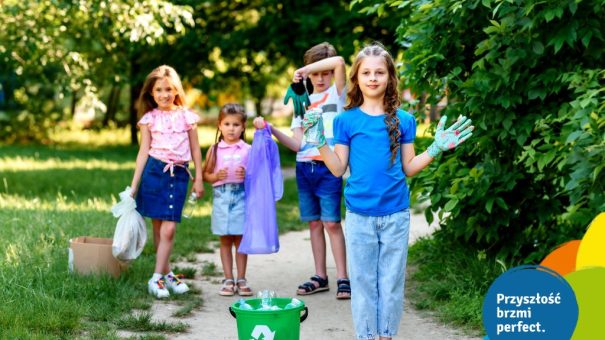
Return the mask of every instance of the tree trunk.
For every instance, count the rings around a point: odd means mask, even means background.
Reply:
[[[129,118],[131,137],[131,145],[138,145],[137,130],[137,124],[138,120],[137,113],[136,102],[141,89],[142,89],[142,84],[130,84],[130,113]]]
[[[258,117],[262,116],[262,99],[258,98],[255,100],[255,104],[256,116]]]
[[[78,98],[77,95],[77,91],[73,90],[72,91],[72,99],[70,109],[71,117],[69,118],[73,119],[75,116],[75,111]]]
[[[130,57],[130,111],[129,118],[131,137],[131,145],[138,145],[137,130],[138,114],[136,104],[138,97],[143,86],[142,82],[140,80],[139,74],[141,70],[141,66],[139,63],[139,56],[137,52],[133,50]]]
[[[117,84],[113,84],[109,95],[107,109],[102,125],[103,127],[107,127],[110,121],[115,121],[115,116],[119,100],[120,88]]]

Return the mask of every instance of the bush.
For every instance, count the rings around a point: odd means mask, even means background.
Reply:
[[[572,0],[550,1],[408,1],[389,0],[385,3],[365,7],[378,14],[381,6],[396,7],[403,17],[398,30],[399,41],[408,47],[403,53],[406,65],[402,73],[406,83],[419,93],[425,90],[435,98],[447,93],[450,101],[444,112],[452,117],[462,114],[472,118],[476,127],[475,136],[458,150],[448,153],[412,181],[414,194],[429,194],[432,205],[427,212],[427,219],[432,220],[432,212],[440,212],[442,228],[436,235],[437,239],[452,240],[510,261],[538,261],[556,245],[582,236],[591,219],[599,212],[605,210],[605,137],[603,133],[605,126],[605,72],[601,69],[605,54],[605,0],[579,1]]]

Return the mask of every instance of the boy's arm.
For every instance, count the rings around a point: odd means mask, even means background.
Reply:
[[[295,71],[293,79],[293,82],[298,82],[307,77],[309,74],[319,72],[330,70],[334,71],[334,79],[336,87],[337,87],[338,95],[341,95],[344,88],[346,84],[346,71],[344,58],[340,56],[333,56],[335,57],[330,57],[305,66]]]
[[[291,150],[297,153],[300,149],[301,143],[303,135],[303,131],[302,127],[294,128],[292,130],[293,135],[289,136],[277,129],[272,127],[271,131],[278,141]],[[263,117],[256,117],[253,122],[253,125],[258,129],[263,129],[266,123]]]

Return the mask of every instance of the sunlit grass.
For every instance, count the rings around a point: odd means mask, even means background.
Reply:
[[[53,158],[42,160],[38,159],[35,157],[22,157],[0,157],[0,171],[29,171],[40,170],[63,169],[86,169],[91,170],[95,169],[112,170],[117,170],[134,169],[135,163],[133,158],[133,162],[115,162],[104,160],[82,160],[80,159],[64,160],[57,158]]]
[[[72,130],[64,128],[56,128],[50,135],[50,139],[53,144],[73,147],[77,146],[88,147],[98,147],[119,146],[130,145],[130,128],[127,127],[123,128],[111,128],[99,130]],[[201,147],[208,147],[214,143],[216,135],[216,126],[200,125],[198,128],[198,136]],[[251,142],[254,132],[254,128],[250,124],[247,128],[247,133],[246,138],[248,142]],[[140,138],[140,132],[137,137]]]
[[[78,145],[91,147],[123,145],[128,145],[130,142],[130,127],[95,130],[71,129],[58,127],[50,132],[49,138],[54,144],[69,145]]]

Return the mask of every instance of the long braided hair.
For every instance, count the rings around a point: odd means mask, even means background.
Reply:
[[[379,56],[384,59],[389,78],[383,100],[385,113],[384,119],[387,129],[389,140],[391,156],[390,157],[390,164],[392,166],[400,149],[400,142],[401,132],[399,128],[400,121],[397,115],[397,110],[400,105],[400,99],[398,91],[398,85],[399,81],[396,71],[394,62],[392,57],[380,43],[377,42],[365,47],[358,53],[354,62],[351,68],[349,79],[350,86],[347,95],[348,100],[345,109],[349,109],[361,106],[364,101],[363,94],[359,86],[358,77],[359,68],[364,58],[370,56]]]
[[[209,155],[204,166],[203,171],[210,173],[214,172],[216,164],[216,157],[217,153],[218,145],[224,138],[221,131],[219,127],[222,121],[225,117],[229,115],[238,116],[241,120],[243,126],[243,130],[240,136],[240,140],[245,140],[245,134],[246,118],[247,118],[244,107],[240,104],[234,103],[229,103],[224,105],[223,105],[219,113],[215,138],[215,143],[211,146],[212,150]]]

